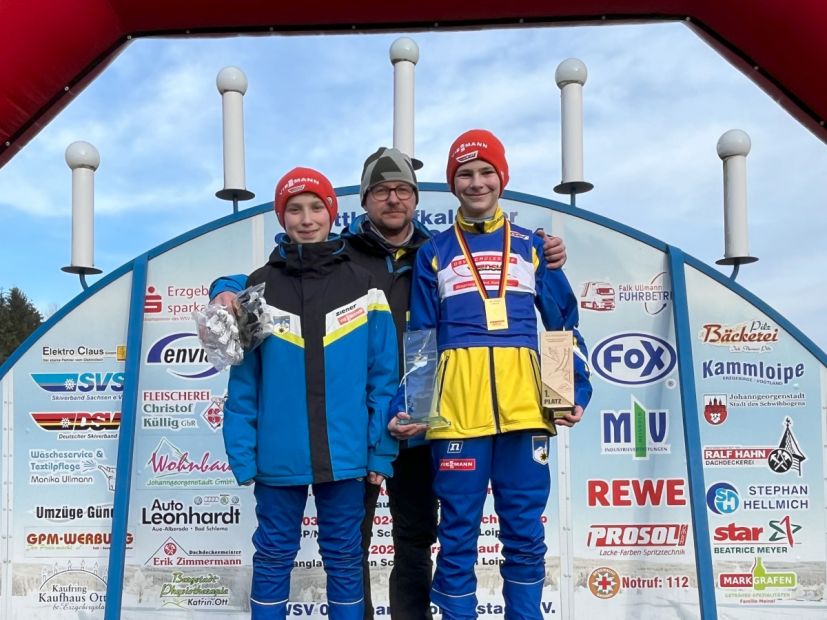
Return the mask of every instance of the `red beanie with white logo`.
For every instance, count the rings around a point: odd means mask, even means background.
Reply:
[[[305,193],[311,193],[319,197],[325,205],[331,219],[331,226],[335,221],[338,210],[337,199],[332,184],[322,173],[310,168],[296,167],[287,173],[278,181],[275,192],[274,206],[279,223],[284,227],[284,215],[287,201],[293,196]]]
[[[460,135],[453,143],[450,148],[446,172],[449,189],[454,192],[454,177],[458,168],[464,164],[477,159],[483,160],[493,166],[499,175],[501,180],[500,195],[505,188],[509,180],[508,165],[505,155],[505,149],[500,140],[489,131],[480,129],[472,129]]]

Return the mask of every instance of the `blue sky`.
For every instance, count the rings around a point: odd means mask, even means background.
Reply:
[[[509,189],[558,199],[550,189],[560,181],[559,96],[553,73],[561,60],[574,56],[585,61],[590,75],[584,90],[585,128],[585,176],[596,188],[578,199],[578,205],[646,232],[710,264],[723,255],[722,171],[714,146],[723,131],[737,127],[750,133],[753,147],[747,160],[751,253],[762,260],[743,269],[738,281],[776,308],[823,348],[827,348],[827,247],[824,243],[823,211],[827,203],[827,146],[799,125],[768,96],[680,23],[669,24],[416,33],[412,35],[421,48],[416,73],[416,156],[426,163],[419,180],[443,182],[446,151],[454,136],[471,127],[488,127],[506,143],[511,171]],[[69,262],[71,229],[70,173],[63,152],[71,141],[84,139],[98,146],[102,164],[96,176],[95,264],[107,272],[167,239],[230,212],[230,205],[213,197],[222,184],[220,98],[215,87],[215,74],[226,65],[244,69],[251,85],[245,98],[247,182],[257,204],[271,200],[274,181],[293,165],[310,165],[325,171],[336,186],[356,184],[364,157],[379,145],[392,143],[392,72],[387,49],[400,34],[193,39],[143,39],[135,41],[13,160],[0,169],[0,288],[20,287],[43,310],[63,305],[80,291],[77,279],[58,270]]]

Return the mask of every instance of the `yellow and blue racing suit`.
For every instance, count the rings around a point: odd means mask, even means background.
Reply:
[[[546,268],[540,237],[523,228],[508,223],[499,207],[492,219],[472,223],[459,214],[455,226],[426,242],[417,253],[411,296],[410,330],[436,328],[440,355],[436,384],[438,413],[451,424],[447,427],[430,429],[435,492],[441,503],[440,550],[430,598],[441,608],[444,620],[476,619],[476,543],[489,480],[500,520],[506,617],[516,620],[539,620],[546,548],[541,517],[551,489],[547,463],[549,436],[556,434],[553,420],[542,411],[536,308],[548,330],[570,330],[579,354],[574,356],[575,404],[585,408],[591,395],[585,346],[577,327],[578,316],[576,300],[563,272]],[[506,327],[490,330],[480,286],[488,297],[504,296]],[[466,256],[472,259],[476,269],[472,269]]]

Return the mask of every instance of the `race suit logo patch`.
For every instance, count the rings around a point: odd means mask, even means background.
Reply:
[[[548,436],[532,436],[532,457],[534,461],[542,465],[546,465],[548,463],[549,455],[549,445]]]
[[[439,467],[439,471],[472,471],[476,470],[476,458],[444,458],[440,460]]]

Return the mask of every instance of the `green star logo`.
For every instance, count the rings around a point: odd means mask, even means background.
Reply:
[[[801,529],[800,525],[792,523],[789,516],[787,516],[783,519],[770,521],[769,524],[773,531],[770,536],[769,541],[774,542],[786,540],[791,547],[794,543],[793,535]]]

